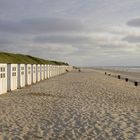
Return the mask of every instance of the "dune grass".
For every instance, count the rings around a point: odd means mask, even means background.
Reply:
[[[68,65],[68,63],[56,61],[49,60],[45,60],[40,58],[34,57],[29,55],[17,54],[2,52],[0,52],[0,63],[8,63],[8,64],[12,63],[23,64],[21,63],[28,64],[45,64],[60,65]]]

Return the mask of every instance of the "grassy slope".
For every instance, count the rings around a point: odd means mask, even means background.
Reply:
[[[48,64],[63,65],[68,65],[67,63],[56,61],[46,60],[35,57],[29,55],[17,54],[10,53],[0,52],[0,63],[14,63],[21,64],[19,63],[30,64]]]

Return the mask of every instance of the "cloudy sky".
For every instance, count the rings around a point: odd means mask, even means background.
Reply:
[[[19,53],[28,54],[46,59],[60,60],[67,62],[72,65],[83,66],[94,66],[105,65],[109,66],[114,65],[140,65],[140,0],[0,0],[0,51]]]

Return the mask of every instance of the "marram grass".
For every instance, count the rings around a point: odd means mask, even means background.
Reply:
[[[45,64],[60,65],[68,65],[68,63],[56,61],[49,60],[45,60],[40,58],[34,57],[29,55],[17,54],[2,52],[0,52],[0,63],[6,63],[10,64],[10,63],[25,64]]]

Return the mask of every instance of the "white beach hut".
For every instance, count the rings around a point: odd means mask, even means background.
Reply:
[[[26,85],[31,85],[32,83],[32,65],[31,64],[27,64],[26,67]]]
[[[55,76],[54,75],[54,65],[51,65],[51,77]]]
[[[58,64],[57,69],[57,75],[61,74],[60,73],[59,71],[60,67]]]
[[[55,65],[53,65],[52,68],[52,75],[54,78],[55,74]]]
[[[44,74],[44,79],[47,79],[47,65],[45,63],[44,67],[45,73],[44,72],[45,76]]]
[[[59,66],[59,76],[61,73],[61,66]]]
[[[44,80],[45,70],[44,69],[44,65],[42,63],[41,68],[41,80]]]
[[[58,64],[57,69],[57,75],[60,75],[60,66]]]
[[[57,69],[57,75],[59,75],[59,68],[60,66],[58,64]]]
[[[54,69],[53,72],[53,76],[56,76],[56,65],[54,65],[53,68]]]
[[[47,67],[47,72],[46,70],[47,74],[46,73],[47,77],[48,79],[49,77],[49,65],[45,66]]]
[[[38,83],[41,79],[39,78],[41,78],[40,65],[39,63],[37,66],[37,73],[36,71],[37,77],[37,81]]]
[[[6,93],[7,91],[7,64],[0,64],[0,94]]]
[[[57,76],[57,74],[58,68],[56,64],[55,67],[55,74],[53,75]]]
[[[52,65],[49,65],[49,78],[52,77]]]
[[[18,85],[18,64],[8,64],[7,67],[7,87],[8,91],[17,89]]]
[[[52,65],[48,65],[48,73],[49,75],[48,76],[49,78],[52,77]]]
[[[56,67],[57,66],[53,65],[53,76],[55,76]]]
[[[32,67],[32,83],[36,83],[37,79],[37,76],[36,78],[37,75],[36,71],[37,73],[37,68],[36,64],[33,64]]]
[[[25,83],[26,85],[25,80],[25,64],[18,64],[18,88],[25,87]]]

